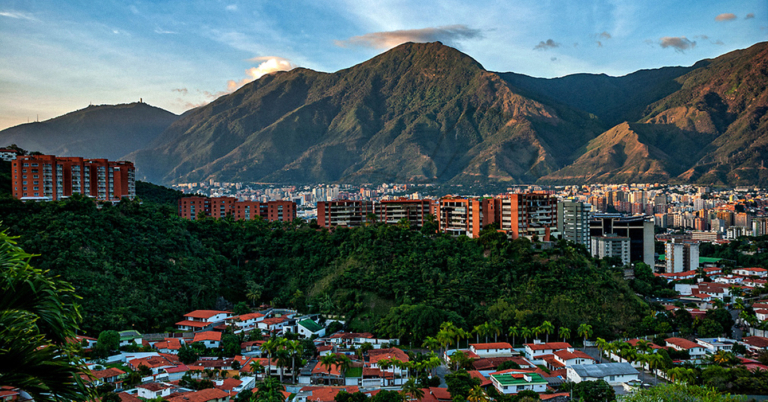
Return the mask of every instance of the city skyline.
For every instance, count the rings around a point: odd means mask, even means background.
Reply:
[[[723,5],[716,2],[698,2],[694,11],[680,4],[593,1],[589,4],[554,5],[547,3],[474,4],[421,2],[417,5],[400,2],[298,2],[278,6],[266,3],[218,2],[143,2],[98,4],[7,1],[0,3],[2,54],[0,73],[5,96],[0,104],[0,129],[37,119],[44,120],[94,104],[128,103],[143,98],[146,102],[179,113],[210,101],[272,71],[301,67],[328,72],[350,67],[403,42],[440,41],[467,53],[491,71],[511,71],[538,77],[554,77],[577,73],[602,73],[619,76],[641,69],[690,64],[764,41],[768,23],[762,0]]]

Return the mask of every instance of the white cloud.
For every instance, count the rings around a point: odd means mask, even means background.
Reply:
[[[296,67],[287,59],[276,56],[266,56],[262,57],[256,57],[248,60],[250,61],[259,63],[258,66],[247,69],[245,73],[249,76],[238,81],[230,80],[227,83],[227,92],[233,92],[240,88],[244,85],[260,78],[265,75],[279,71],[287,71]]]
[[[338,40],[334,42],[337,46],[344,47],[364,47],[378,49],[384,49],[393,47],[406,42],[431,42],[440,41],[448,45],[452,45],[457,41],[468,39],[482,38],[482,34],[480,30],[470,28],[464,25],[451,25],[447,26],[442,26],[417,29],[400,30],[380,32],[375,32],[349,38],[345,40]]]
[[[716,16],[715,19],[717,21],[729,21],[734,20],[736,19],[736,15],[732,13],[724,13]]]
[[[38,19],[27,13],[20,12],[14,11],[0,11],[0,16],[9,18],[18,19],[22,19],[32,21],[39,21]]]
[[[238,10],[238,6],[235,4],[229,4],[231,5],[227,5],[225,8],[226,11],[236,11]]]

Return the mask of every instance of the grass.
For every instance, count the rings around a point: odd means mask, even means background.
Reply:
[[[538,369],[539,368],[543,371],[548,374],[550,373],[550,371],[546,366],[542,365],[537,365]]]
[[[107,368],[117,368],[124,371],[128,373],[132,371],[125,363],[121,362],[118,362],[120,361],[108,364],[101,365]]]

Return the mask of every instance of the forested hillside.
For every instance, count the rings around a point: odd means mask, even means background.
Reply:
[[[333,233],[302,223],[283,224],[259,221],[205,220],[193,222],[176,218],[173,206],[125,201],[116,206],[104,205],[100,211],[89,199],[73,198],[65,202],[24,204],[12,199],[0,200],[0,226],[10,228],[10,235],[20,235],[19,246],[37,255],[34,266],[51,270],[74,284],[83,299],[85,328],[90,335],[104,329],[136,328],[141,331],[165,330],[190,310],[215,308],[217,300],[263,302],[294,306],[300,310],[346,314],[352,329],[418,338],[435,332],[444,318],[466,327],[490,320],[500,320],[506,329],[510,325],[537,326],[545,319],[575,329],[580,323],[590,323],[600,337],[630,332],[648,311],[617,272],[598,266],[581,250],[564,244],[544,252],[535,252],[527,240],[505,241],[493,230],[486,231],[480,239],[456,239],[399,226],[378,225]],[[398,313],[399,320],[381,319],[391,312]]]

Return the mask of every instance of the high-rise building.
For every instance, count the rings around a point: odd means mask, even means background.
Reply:
[[[26,155],[17,157],[12,163],[12,193],[14,197],[23,200],[59,200],[67,198],[75,194],[80,194],[101,201],[118,201],[123,198],[135,199],[135,169],[133,163],[124,161],[109,161],[105,159],[85,159],[78,157],[58,157],[51,155]]]
[[[698,269],[699,265],[699,247],[698,242],[685,242],[678,239],[674,239],[665,243],[665,253],[666,273],[676,273],[694,270]]]
[[[591,205],[580,202],[569,200],[557,203],[557,232],[566,240],[585,245],[588,251],[591,250],[589,219],[589,215],[591,210]]]
[[[626,237],[619,237],[614,234],[610,234],[605,236],[596,236],[591,238],[591,254],[596,257],[600,258],[613,257],[619,257],[623,265],[630,265],[630,238]]]
[[[317,219],[318,225],[328,228],[335,227],[357,227],[362,226],[367,223],[369,214],[375,214],[374,206],[372,201],[356,200],[336,200],[334,201],[317,202]]]
[[[494,218],[494,222],[499,222],[501,230],[507,233],[512,239],[537,236],[540,240],[549,241],[552,233],[557,227],[557,199],[546,192],[531,192],[533,193],[509,194],[500,195],[493,200],[498,203],[496,207],[499,221]]]
[[[436,214],[438,221],[440,232],[447,233],[456,236],[465,235],[471,238],[475,238],[479,236],[480,230],[482,229],[483,215],[482,209],[483,201],[476,199],[471,199],[449,196],[440,199],[436,206]]]
[[[377,210],[377,214],[380,221],[389,224],[396,224],[403,218],[407,219],[412,227],[422,227],[428,215],[431,215],[432,200],[410,199],[398,199],[396,200],[382,200]]]
[[[641,261],[652,267],[654,266],[654,225],[650,216],[640,216],[624,217],[620,214],[596,214],[590,221],[590,237],[601,237],[614,234],[620,237],[628,237],[630,240],[630,262]]]

